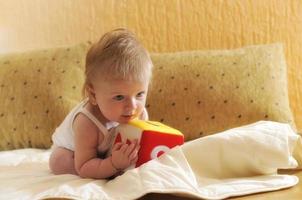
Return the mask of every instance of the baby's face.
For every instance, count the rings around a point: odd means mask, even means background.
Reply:
[[[126,123],[133,119],[137,117],[142,113],[145,106],[146,99],[148,88],[148,80],[145,83],[133,81],[117,80],[113,80],[111,81],[101,82],[94,84],[94,89],[96,100],[100,110],[106,119],[120,123]]]

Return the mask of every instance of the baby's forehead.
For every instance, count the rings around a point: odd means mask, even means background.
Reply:
[[[141,83],[149,82],[149,81],[151,78],[152,74],[152,70],[147,68],[142,70],[143,69],[138,70],[132,69],[133,70],[122,69],[122,67],[118,67],[121,69],[115,69],[114,67],[110,68],[107,68],[107,70],[104,66],[104,68],[100,68],[99,70],[96,70],[93,76],[95,80],[105,81],[110,82],[143,82]]]
[[[97,85],[101,86],[100,89],[101,90],[106,90],[107,92],[114,93],[129,92],[133,91],[133,92],[145,90],[148,88],[149,81],[140,81],[117,79],[112,79],[114,80],[109,80],[101,82]]]

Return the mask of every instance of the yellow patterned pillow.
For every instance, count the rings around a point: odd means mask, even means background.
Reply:
[[[63,119],[68,112],[81,98],[81,90],[84,79],[83,72],[83,68],[87,49],[87,45],[83,44],[74,46],[18,53],[14,53],[0,56],[0,125],[0,150],[4,150],[30,147],[43,148],[47,148],[51,146],[51,136],[55,128]]]
[[[288,123],[295,129],[294,120],[289,105],[287,85],[287,78],[286,65],[281,44],[250,46],[245,48],[229,50],[196,51],[172,53],[153,54],[152,59],[154,63],[154,72],[147,103],[150,119],[163,122],[182,131],[185,135],[186,140],[188,140],[215,133],[227,129],[239,126],[261,120],[269,120]]]

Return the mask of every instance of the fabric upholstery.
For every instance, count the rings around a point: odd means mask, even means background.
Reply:
[[[65,47],[8,54],[0,56],[0,125],[0,150],[31,147],[40,148],[47,148],[51,146],[51,136],[54,130],[73,106],[81,99],[81,90],[83,82],[83,69],[85,54],[87,47],[84,43],[76,46]]]
[[[259,45],[244,47],[239,49],[223,50],[199,51],[194,51],[170,53],[152,54],[152,59],[154,63],[154,72],[149,94],[147,105],[149,113],[151,119],[160,121],[180,130],[185,134],[186,140],[193,139],[260,120],[270,120],[279,122],[290,123],[294,129],[295,125],[289,105],[287,83],[287,72],[283,49],[281,44],[271,44],[269,45]]]

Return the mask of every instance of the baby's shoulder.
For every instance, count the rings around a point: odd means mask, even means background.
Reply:
[[[97,126],[85,115],[82,113],[80,113],[76,115],[73,122],[73,129],[76,135],[80,135],[79,134],[84,136],[89,135],[89,137],[93,137],[93,135],[98,136],[99,130]]]

